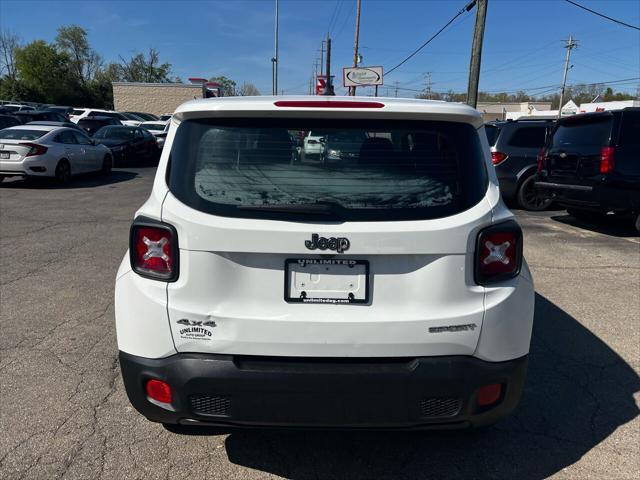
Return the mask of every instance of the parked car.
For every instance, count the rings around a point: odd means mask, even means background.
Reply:
[[[335,133],[328,133],[323,140],[323,147],[321,155],[321,160],[325,163],[330,163],[338,161],[345,162],[357,163],[359,159],[360,151],[363,144],[367,139],[366,135],[362,132],[337,132]]]
[[[93,138],[95,142],[105,145],[112,151],[115,164],[130,163],[138,163],[155,159],[157,158],[159,150],[157,143],[153,135],[145,129],[137,127],[117,126],[108,126],[102,128],[94,134]]]
[[[6,128],[13,126],[20,125],[20,122],[14,116],[10,115],[0,115],[0,130]]]
[[[60,114],[65,117],[67,121],[70,121],[70,117],[73,111],[73,107],[59,106],[49,106],[46,110],[54,111]]]
[[[71,128],[75,129],[84,133],[84,131],[81,127],[74,123],[70,122],[43,121],[34,121],[26,124],[25,125],[53,126]]]
[[[21,125],[0,130],[0,181],[9,176],[36,177],[54,177],[60,184],[67,184],[71,179],[72,175],[95,171],[100,171],[105,174],[110,173],[112,166],[112,156],[108,148],[101,145],[95,145],[87,135],[74,129],[54,126]]]
[[[555,120],[549,119],[527,119],[520,120],[485,124],[485,130],[491,149],[492,161],[495,167],[500,186],[501,195],[505,200],[515,202],[520,207],[527,210],[538,211],[547,209],[552,202],[550,198],[540,195],[535,188],[535,174],[537,170],[537,155],[544,146],[547,135],[555,125]]]
[[[127,394],[133,406],[150,420],[184,428],[200,425],[234,427],[463,428],[490,424],[514,410],[522,392],[533,323],[534,291],[531,275],[522,255],[522,232],[500,198],[497,179],[484,145],[481,114],[464,104],[393,99],[265,96],[189,101],[178,107],[166,141],[172,155],[162,155],[150,198],[140,208],[130,230],[129,247],[116,276],[115,313],[120,365]],[[307,131],[364,138],[357,165],[339,161],[327,168],[317,162],[290,163],[291,138]]]
[[[35,110],[35,108],[31,106],[27,105],[17,104],[3,104],[2,107],[5,111],[14,113],[16,113],[14,112]]]
[[[536,185],[543,193],[567,209],[568,213],[579,219],[595,219],[608,213],[631,217],[636,228],[640,233],[640,108],[631,107],[622,110],[580,114],[561,119],[551,135],[539,159]]]
[[[132,114],[138,117],[139,117],[145,121],[156,121],[160,120],[158,116],[149,113],[143,112],[121,112],[127,114]]]
[[[309,131],[304,138],[303,143],[303,148],[304,158],[308,159],[311,158],[315,158],[320,159],[324,148],[323,142],[325,141],[326,132],[313,131]]]
[[[140,124],[140,127],[148,131],[155,137],[157,142],[158,148],[163,149],[164,143],[166,136],[169,122],[155,121],[145,121]]]
[[[77,121],[77,125],[83,129],[89,136],[93,136],[97,131],[106,126],[119,126],[123,124],[116,118],[111,117],[95,116],[91,117],[84,117]]]
[[[171,119],[172,115],[173,114],[167,113],[166,114],[160,115],[159,120],[163,121],[167,121]]]
[[[35,121],[49,121],[66,122],[67,118],[57,112],[48,110],[22,110],[13,113],[12,115],[16,117],[22,124],[24,124]]]

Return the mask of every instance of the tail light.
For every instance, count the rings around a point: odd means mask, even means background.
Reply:
[[[164,404],[170,404],[172,400],[172,394],[171,387],[165,382],[160,380],[154,379],[149,379],[146,384],[146,391],[148,398]]]
[[[177,232],[173,226],[142,217],[138,217],[134,222],[130,231],[130,241],[129,250],[132,269],[141,276],[154,279],[171,282],[177,280],[179,263]]]
[[[497,165],[501,163],[505,160],[506,160],[507,156],[505,153],[501,152],[491,152],[491,156],[493,164]]]
[[[600,154],[600,173],[605,174],[612,173],[614,169],[615,165],[615,147],[602,147]]]
[[[47,152],[48,148],[41,145],[40,145],[32,143],[21,143],[20,145],[24,146],[29,147],[29,150],[25,156],[27,157],[41,155]]]
[[[498,402],[502,395],[502,384],[497,383],[483,386],[478,391],[476,397],[476,402],[478,406],[482,407],[486,407],[494,404]]]
[[[538,154],[537,157],[537,171],[540,172],[545,168],[546,158],[546,154],[544,149],[541,149]]]
[[[475,282],[481,285],[487,285],[501,282],[516,277],[520,272],[522,261],[522,230],[515,221],[508,221],[484,229],[478,234],[475,255]]]

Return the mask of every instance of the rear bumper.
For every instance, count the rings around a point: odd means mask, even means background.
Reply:
[[[160,359],[148,359],[120,352],[120,361],[125,388],[132,405],[151,421],[174,424],[212,425],[230,427],[374,428],[408,429],[461,428],[491,424],[510,413],[518,404],[523,386],[528,356],[509,361],[494,363],[467,356],[431,357],[404,359],[321,359],[273,357],[249,357],[225,355],[183,353]],[[145,391],[146,382],[153,378],[165,381],[172,387],[173,396],[169,410],[148,401]],[[478,387],[496,383],[503,384],[502,397],[490,407],[477,407],[476,400]]]
[[[640,191],[636,188],[629,188],[607,183],[601,183],[590,185],[554,182],[552,181],[536,181],[536,188],[540,191],[542,195],[552,198],[560,204],[564,206],[604,211],[621,211],[634,210],[638,209],[640,202],[638,199]]]

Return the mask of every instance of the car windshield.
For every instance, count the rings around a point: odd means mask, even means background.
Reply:
[[[554,133],[551,141],[554,148],[599,147],[607,145],[611,134],[613,117],[609,114],[604,116],[584,117],[583,118],[575,117],[560,123]]]
[[[5,129],[0,131],[0,139],[9,140],[34,140],[39,138],[48,133],[48,131],[42,130],[16,129]]]
[[[132,129],[120,127],[104,127],[95,133],[94,138],[99,139],[129,140],[134,137],[135,131]]]
[[[200,210],[221,215],[247,217],[278,216],[278,211],[308,206],[331,205],[330,211],[322,212],[341,220],[390,220],[435,218],[463,211],[480,201],[487,187],[486,171],[477,131],[471,125],[450,122],[406,121],[373,121],[290,119],[284,120],[263,119],[210,120],[185,120],[178,129],[171,153],[170,187],[176,196],[189,205]],[[330,138],[349,139],[353,154],[322,155],[318,158],[308,159],[292,137],[301,137],[308,131],[321,132]]]

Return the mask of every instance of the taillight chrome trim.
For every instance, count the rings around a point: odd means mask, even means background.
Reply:
[[[134,220],[130,228],[129,237],[129,255],[131,268],[134,272],[143,277],[170,283],[178,280],[179,274],[179,252],[177,231],[173,225],[144,216],[137,216]],[[138,228],[150,228],[166,230],[171,236],[171,240],[170,247],[173,260],[172,269],[169,275],[166,274],[154,273],[147,270],[138,268],[136,264],[135,235]]]
[[[475,244],[475,250],[473,259],[474,265],[474,280],[476,284],[483,286],[491,285],[509,280],[518,276],[522,268],[523,252],[523,238],[522,229],[515,220],[508,220],[503,222],[492,225],[481,230],[477,234]],[[515,271],[504,274],[497,274],[489,276],[484,275],[481,271],[479,258],[483,247],[481,241],[483,237],[491,233],[512,233],[516,236],[515,253],[517,263]]]

